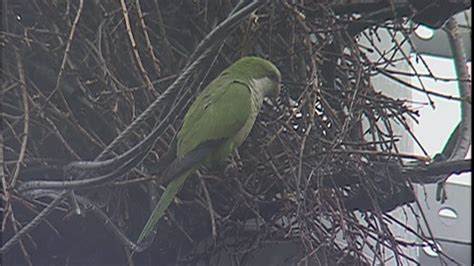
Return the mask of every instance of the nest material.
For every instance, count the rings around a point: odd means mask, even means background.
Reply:
[[[271,59],[283,73],[283,92],[277,105],[264,107],[249,137],[233,156],[221,164],[208,166],[188,181],[175,202],[158,226],[158,238],[148,251],[134,256],[138,264],[177,261],[194,264],[201,260],[216,263],[216,256],[225,250],[235,261],[244,262],[246,257],[276,241],[293,241],[303,248],[299,258],[325,257],[327,264],[371,263],[367,249],[379,256],[382,246],[394,251],[398,260],[404,256],[398,249],[407,243],[395,239],[387,224],[393,222],[385,213],[415,200],[409,180],[400,173],[401,156],[397,155],[399,138],[394,132],[395,124],[409,130],[409,121],[418,114],[404,101],[386,96],[373,87],[372,77],[395,62],[406,60],[396,39],[387,54],[378,50],[378,32],[383,31],[408,36],[412,31],[406,19],[367,21],[358,14],[336,14],[329,3],[293,5],[284,1],[272,1],[240,24],[237,30],[229,33],[225,41],[216,45],[214,55],[184,84],[185,88],[166,103],[113,152],[119,155],[144,137],[178,99],[184,99],[180,109],[174,112],[167,129],[143,162],[116,183],[105,187],[80,189],[76,193],[98,200],[94,193],[109,195],[102,209],[130,236],[136,236],[149,215],[150,207],[145,185],[151,169],[167,151],[189,101],[227,65],[244,55],[254,54]],[[8,2],[6,27],[2,41],[9,53],[4,53],[3,106],[3,125],[5,173],[8,180],[17,179],[18,183],[37,178],[63,179],[50,170],[75,160],[92,160],[158,96],[174,81],[199,43],[214,26],[227,17],[236,4],[232,1],[139,1],[126,3],[113,1],[67,1],[53,2],[37,0]],[[21,248],[7,253],[5,259],[13,261],[18,252],[31,255],[32,262],[115,263],[126,263],[128,255],[96,219],[90,215],[85,218],[69,215],[66,221],[61,220],[65,213],[63,209],[52,214],[49,221],[60,237],[44,224],[32,233],[32,238],[22,240]],[[13,208],[4,239],[18,230],[11,221],[27,222],[42,201],[31,204],[13,196],[8,202]],[[373,25],[364,35],[358,35],[360,24]],[[366,37],[373,47],[365,47],[355,40]],[[365,225],[355,214],[356,210],[364,214]],[[378,60],[368,60],[368,53],[378,54]]]

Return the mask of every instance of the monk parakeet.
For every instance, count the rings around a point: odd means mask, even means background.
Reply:
[[[257,57],[243,57],[228,67],[199,94],[185,115],[182,126],[176,135],[176,151],[175,158],[161,178],[161,182],[171,181],[159,201],[138,239],[139,244],[148,237],[186,179],[190,175],[201,166],[213,161],[223,160],[239,146],[243,143],[249,134],[255,122],[257,115],[261,108],[265,97],[278,97],[280,88],[281,75],[277,67],[267,60]]]

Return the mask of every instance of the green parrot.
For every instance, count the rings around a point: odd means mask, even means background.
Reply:
[[[281,75],[277,67],[269,61],[258,57],[249,56],[240,59],[228,67],[199,94],[185,115],[182,126],[176,135],[175,157],[159,181],[163,183],[170,182],[160,199],[140,235],[138,240],[139,244],[150,235],[159,219],[161,218],[188,176],[195,172],[200,166],[205,165],[213,161],[223,160],[239,146],[243,143],[249,134],[266,97],[278,97],[280,89]]]

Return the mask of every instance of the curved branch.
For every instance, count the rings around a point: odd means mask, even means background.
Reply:
[[[440,161],[448,163],[464,159],[468,152],[471,144],[471,134],[472,124],[471,120],[472,102],[470,77],[467,68],[467,62],[462,41],[459,34],[459,30],[456,22],[454,18],[450,18],[446,26],[446,30],[453,54],[460,98],[467,100],[465,101],[461,101],[460,105],[461,109],[461,121],[453,131],[442,152],[435,157]],[[421,183],[436,183],[441,182],[441,187],[450,175],[443,174],[445,175],[427,176],[422,180],[417,181]]]

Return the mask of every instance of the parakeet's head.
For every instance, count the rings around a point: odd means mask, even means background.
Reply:
[[[247,56],[249,57],[244,57],[238,60],[227,69],[227,71],[237,73],[249,79],[256,84],[260,84],[255,88],[261,89],[264,97],[269,97],[276,98],[280,92],[281,74],[277,67],[271,62],[262,58],[253,56]]]

